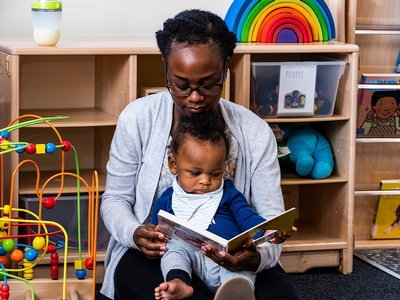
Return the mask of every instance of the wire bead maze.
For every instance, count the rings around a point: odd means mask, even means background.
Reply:
[[[88,270],[92,272],[91,291],[92,295],[91,300],[95,298],[96,270],[96,249],[98,217],[99,191],[98,174],[93,170],[91,186],[80,175],[78,156],[75,147],[68,140],[63,140],[59,132],[51,122],[69,118],[68,116],[44,117],[30,114],[21,116],[10,122],[6,128],[0,129],[0,179],[4,182],[4,161],[5,154],[13,152],[39,155],[54,154],[57,150],[61,150],[60,171],[47,178],[40,187],[40,168],[34,159],[24,159],[19,162],[11,175],[9,200],[4,199],[4,183],[0,182],[1,193],[0,212],[0,277],[4,280],[0,288],[0,300],[8,300],[12,292],[6,279],[10,278],[23,282],[30,288],[24,293],[28,299],[35,299],[35,287],[32,283],[34,276],[34,268],[43,260],[46,255],[50,255],[50,280],[59,280],[59,256],[58,251],[63,251],[62,294],[62,299],[67,299],[67,281],[68,233],[64,227],[57,222],[42,219],[43,209],[51,210],[57,205],[57,201],[63,193],[66,177],[76,178],[76,187],[78,242],[78,258],[74,263],[75,270],[77,279],[82,280],[86,278]],[[19,170],[26,165],[32,165],[36,173],[35,187],[39,205],[37,214],[27,209],[14,207],[13,203],[15,179]],[[34,125],[45,124],[54,132],[58,144],[53,143],[37,144],[21,141],[10,141],[10,132]],[[87,258],[83,258],[81,226],[81,185],[85,186],[88,194],[88,210]],[[66,153],[72,153],[75,164],[75,172],[66,172],[65,167]],[[46,188],[51,181],[59,183],[58,192],[50,196],[45,196]],[[70,293],[71,299],[79,299],[78,293],[74,291]],[[54,235],[64,238],[55,242],[49,238]],[[20,216],[24,214],[30,218],[24,218]],[[18,229],[25,229],[24,234]],[[23,273],[23,277],[15,275]],[[26,244],[19,243],[26,240]]]

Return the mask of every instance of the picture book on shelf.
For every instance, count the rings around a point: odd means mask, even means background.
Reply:
[[[394,72],[396,73],[400,73],[400,48],[398,54],[398,55],[396,60]]]
[[[361,135],[380,136],[387,136],[400,134],[400,90],[395,87],[392,89],[387,87],[389,85],[400,85],[400,74],[390,73],[375,74],[373,73],[367,73],[361,75],[361,84],[385,85],[386,87],[381,89],[375,87],[373,88],[359,88],[358,93],[357,131],[357,134]]]
[[[162,210],[159,211],[158,216],[158,222],[160,227],[160,231],[164,233],[169,238],[173,238],[181,240],[199,248],[206,244],[211,244],[212,246],[220,251],[228,252],[232,254],[238,251],[243,247],[245,242],[248,237],[253,237],[261,231],[272,230],[272,232],[252,241],[256,245],[258,245],[268,241],[274,237],[277,231],[290,231],[292,229],[296,213],[296,208],[292,208],[273,218],[261,223],[229,240],[223,238],[204,229],[196,227],[196,226],[186,221],[180,219],[174,215]]]
[[[393,84],[395,85],[400,84],[400,73],[362,73],[360,83],[364,84]]]
[[[315,85],[317,69],[315,64],[282,64],[280,71],[279,89],[277,113],[277,117],[281,117],[314,116]]]
[[[391,239],[400,238],[400,195],[380,195],[377,199],[376,207],[371,231],[371,239]],[[400,179],[396,180],[381,180],[379,190],[395,190],[400,191]]]

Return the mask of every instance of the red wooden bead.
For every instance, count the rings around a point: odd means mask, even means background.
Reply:
[[[0,287],[0,290],[3,292],[8,292],[9,290],[9,286],[4,284]]]
[[[32,154],[36,152],[36,148],[35,144],[30,143],[25,149],[25,152],[29,154]]]
[[[61,149],[64,151],[69,151],[71,148],[71,143],[68,141],[64,141],[61,143],[65,146]]]
[[[87,258],[85,261],[85,265],[86,269],[91,270],[93,270],[93,262],[92,258]]]
[[[46,209],[50,209],[54,208],[55,204],[56,206],[56,201],[54,197],[46,197],[43,201],[43,205]]]
[[[57,249],[55,245],[52,244],[48,246],[48,252],[52,253],[56,252]]]
[[[0,291],[1,299],[4,300],[8,300],[10,295],[9,290],[9,286],[4,284],[0,287]]]

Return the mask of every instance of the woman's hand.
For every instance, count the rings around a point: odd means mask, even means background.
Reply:
[[[163,234],[159,232],[159,227],[151,224],[139,226],[134,233],[133,239],[135,243],[139,248],[148,258],[153,259],[159,258],[165,253],[166,249],[166,244],[168,240]]]
[[[223,251],[219,251],[210,245],[209,244],[202,247],[203,253],[208,257],[218,264],[231,271],[243,271],[241,270],[251,271],[255,272],[257,270],[261,260],[260,254],[258,252],[255,245],[253,245],[251,238],[248,238],[245,245],[240,253],[235,256]]]

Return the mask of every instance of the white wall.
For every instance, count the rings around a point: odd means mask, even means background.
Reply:
[[[154,36],[155,31],[161,28],[164,21],[168,18],[173,16],[184,9],[197,8],[211,11],[219,15],[224,18],[227,11],[233,0],[145,0],[141,1],[137,0],[63,0],[63,16],[61,34],[62,37],[94,36],[112,36],[116,37],[137,36]],[[0,0],[0,37],[28,37],[32,36],[31,10],[31,0]]]

